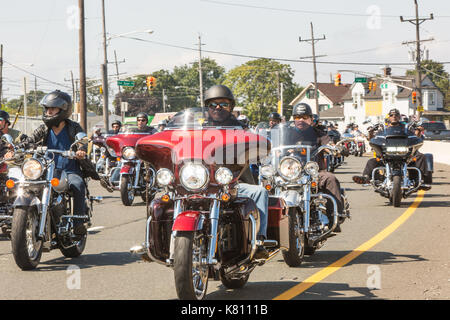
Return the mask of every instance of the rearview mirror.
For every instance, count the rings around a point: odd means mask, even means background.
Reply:
[[[3,136],[2,134],[1,140],[9,144],[14,146],[14,142],[12,137],[10,137],[12,136],[8,134],[4,134]]]

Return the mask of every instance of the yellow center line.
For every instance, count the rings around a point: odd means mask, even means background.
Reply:
[[[425,192],[423,191],[419,191],[417,196],[411,206],[399,217],[392,223],[372,238],[361,245],[345,256],[309,277],[302,282],[274,298],[273,300],[289,300],[297,296],[316,284],[317,283],[323,280],[353,260],[366,251],[370,250],[374,246],[383,240],[392,233],[406,221],[415,211],[423,199]]]

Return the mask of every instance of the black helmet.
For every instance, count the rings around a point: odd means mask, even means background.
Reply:
[[[388,114],[390,117],[390,115],[397,114],[400,118],[400,111],[398,109],[394,108],[395,109],[391,109]]]
[[[143,118],[145,118],[148,123],[148,116],[145,112],[141,112],[137,114],[136,119]]]
[[[292,116],[296,116],[299,115],[299,116],[303,115],[307,115],[312,117],[313,115],[311,107],[308,104],[304,103],[298,103],[293,107],[293,111]]]
[[[276,120],[281,121],[281,117],[279,113],[275,112],[271,112],[273,113],[270,113],[269,118],[269,120]]]
[[[116,120],[114,121],[113,121],[111,125],[112,125],[112,126],[117,124],[118,125],[121,127],[122,125],[121,121],[117,120]]]
[[[40,103],[43,107],[43,120],[46,126],[50,128],[54,126],[58,126],[61,122],[67,119],[71,116],[72,112],[72,108],[71,97],[66,93],[59,90],[56,90],[51,92],[44,96]],[[46,110],[48,108],[58,108],[61,110],[56,115],[50,116],[47,115]]]
[[[205,105],[207,105],[209,100],[217,98],[225,98],[231,100],[231,108],[233,108],[235,104],[235,99],[232,92],[227,86],[221,85],[214,85],[205,91],[204,95],[204,99]]]
[[[10,121],[9,120],[9,113],[3,110],[0,110],[0,118],[4,120],[10,125],[11,125]]]

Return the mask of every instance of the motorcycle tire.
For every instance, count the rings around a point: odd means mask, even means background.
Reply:
[[[40,262],[42,254],[43,244],[42,240],[37,240],[37,236],[39,231],[39,223],[40,221],[37,209],[35,206],[31,207],[15,208],[13,217],[11,235],[11,243],[13,256],[17,265],[23,270],[32,270],[36,268]]]
[[[223,269],[220,269],[219,274],[220,279],[223,285],[228,289],[239,289],[245,286],[245,285],[248,281],[250,274],[247,274],[243,277],[239,279],[232,279],[226,276],[224,273]]]
[[[66,249],[67,248],[60,247],[60,250],[63,255],[68,258],[75,258],[80,256],[83,252],[85,248],[87,240],[87,235],[88,234],[84,235],[82,239],[78,241],[71,247]]]
[[[392,194],[391,196],[392,200],[391,200],[394,207],[400,207],[402,196],[401,182],[402,178],[401,176],[394,176],[393,179],[393,183]]]
[[[289,250],[282,250],[283,258],[286,264],[290,267],[299,267],[304,260],[305,248],[305,237],[304,233],[299,234],[295,231],[298,229],[297,211],[292,208],[289,211]]]
[[[130,176],[122,176],[121,181],[121,186],[120,191],[122,203],[126,206],[131,206],[134,200],[135,195],[134,194],[134,190],[130,188],[131,186]]]
[[[201,255],[194,259],[193,255],[198,252],[207,251],[207,241],[202,237],[197,237],[195,232],[178,232],[175,239],[174,252],[174,272],[175,284],[177,295],[180,300],[201,300],[205,297],[208,283],[209,267],[199,265],[197,260],[201,259]],[[197,267],[193,267],[195,263]]]

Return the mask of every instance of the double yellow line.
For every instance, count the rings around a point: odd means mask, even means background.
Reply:
[[[372,238],[355,249],[347,255],[328,266],[304,280],[304,281],[274,298],[274,300],[288,300],[292,299],[326,278],[353,260],[366,251],[370,250],[374,246],[383,240],[403,224],[415,211],[423,199],[425,192],[423,191],[419,191],[417,196],[411,206],[399,217],[395,221]]]

